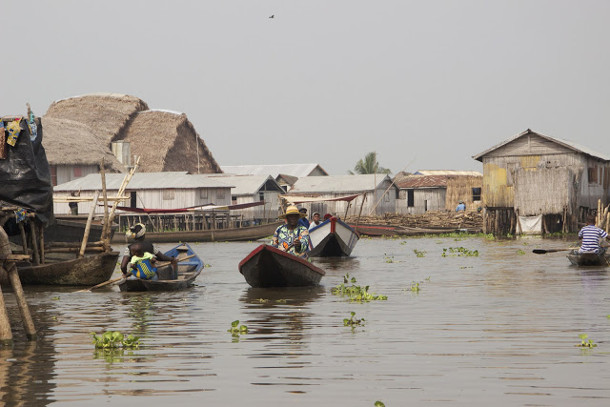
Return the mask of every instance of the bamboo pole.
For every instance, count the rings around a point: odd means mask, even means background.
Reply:
[[[23,222],[18,222],[22,243],[24,254],[28,254],[28,250],[27,239]]]
[[[12,333],[11,329],[10,322],[7,311],[2,290],[0,290],[0,344],[7,346],[12,345],[13,341]],[[0,265],[0,272],[3,272],[3,267]]]
[[[100,193],[99,191],[96,191],[93,202],[93,204],[90,210],[86,224],[84,234],[79,253],[79,257],[83,257],[85,253],[85,249],[87,245],[94,212],[95,211]]]
[[[64,248],[49,248],[47,249],[47,253],[74,253],[78,255],[79,254],[81,249],[78,247],[69,248],[71,247],[66,247]],[[85,252],[102,252],[106,251],[105,246],[88,246],[85,248]]]
[[[102,241],[103,239],[103,233],[108,220],[108,200],[106,184],[105,169],[105,162],[103,157],[100,166],[100,171],[102,188],[104,208],[103,226],[102,231]]]
[[[106,222],[102,233],[102,240],[106,241],[110,247],[109,237],[111,225],[114,219],[115,214],[117,206],[119,201],[115,201],[112,207]],[[140,157],[138,157],[134,166],[130,171],[124,178],[118,192],[118,196],[122,196],[124,192],[126,187],[136,171],[139,165]]]
[[[29,340],[36,340],[37,335],[33,321],[25,296],[18,274],[17,268],[14,262],[11,262],[7,268],[6,268],[12,288],[17,300],[17,304],[21,315],[25,330],[26,336]]]

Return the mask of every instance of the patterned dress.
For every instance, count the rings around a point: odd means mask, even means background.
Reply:
[[[287,223],[277,228],[273,236],[272,246],[286,252],[307,259],[311,244],[308,229],[301,225],[297,225],[294,229],[289,229]],[[297,240],[301,241],[301,246],[298,252],[293,244]]]

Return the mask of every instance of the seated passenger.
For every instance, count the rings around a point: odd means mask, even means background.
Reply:
[[[314,212],[311,224],[310,223],[309,231],[323,222],[320,220],[320,215],[318,212]]]
[[[300,208],[299,211],[300,215],[301,213],[301,218],[300,218],[298,223],[308,229],[309,229],[310,225],[310,223],[308,219],[307,218],[307,209],[305,208]]]
[[[308,231],[304,226],[299,224],[299,221],[301,214],[296,206],[292,205],[287,208],[286,213],[282,217],[286,219],[286,223],[278,227],[273,235],[272,246],[277,248],[283,251],[306,259],[310,250],[310,239]]]
[[[581,253],[590,253],[603,254],[607,248],[600,246],[600,240],[603,238],[608,239],[608,234],[603,230],[595,226],[595,216],[591,215],[587,215],[587,225],[580,230],[577,237],[582,240],[582,244],[578,252]]]
[[[158,280],[157,270],[154,266],[157,259],[151,252],[145,252],[142,244],[136,242],[131,248],[134,255],[132,256],[128,265],[128,269],[132,275],[128,278],[137,278],[147,280]]]

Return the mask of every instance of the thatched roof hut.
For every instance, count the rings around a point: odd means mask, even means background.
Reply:
[[[44,139],[43,141],[49,162],[53,165],[88,165],[94,163],[99,163],[102,157],[105,158],[106,168],[116,172],[120,172],[124,171],[124,167],[117,159],[108,147],[108,144],[94,134],[90,127],[84,124],[67,119],[62,119],[50,117],[44,117]]]
[[[115,139],[113,141],[123,140],[131,143],[131,153],[141,157],[140,166],[142,172],[176,171],[187,171],[191,173],[222,173],[221,169],[204,142],[199,136],[194,127],[185,114],[163,110],[148,110],[137,113],[124,133],[124,137]]]
[[[148,109],[147,104],[142,100],[134,96],[112,93],[96,93],[68,98],[53,102],[44,116],[43,120],[50,118],[66,119],[87,125],[93,134],[109,145],[112,140],[120,136],[135,113]]]

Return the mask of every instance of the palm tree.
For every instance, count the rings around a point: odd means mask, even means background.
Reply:
[[[369,152],[364,158],[359,160],[354,167],[354,171],[358,174],[376,174],[374,173],[383,174],[390,174],[391,170],[385,168],[380,166],[377,160],[377,152]],[[350,171],[348,172],[353,175],[354,172]]]

